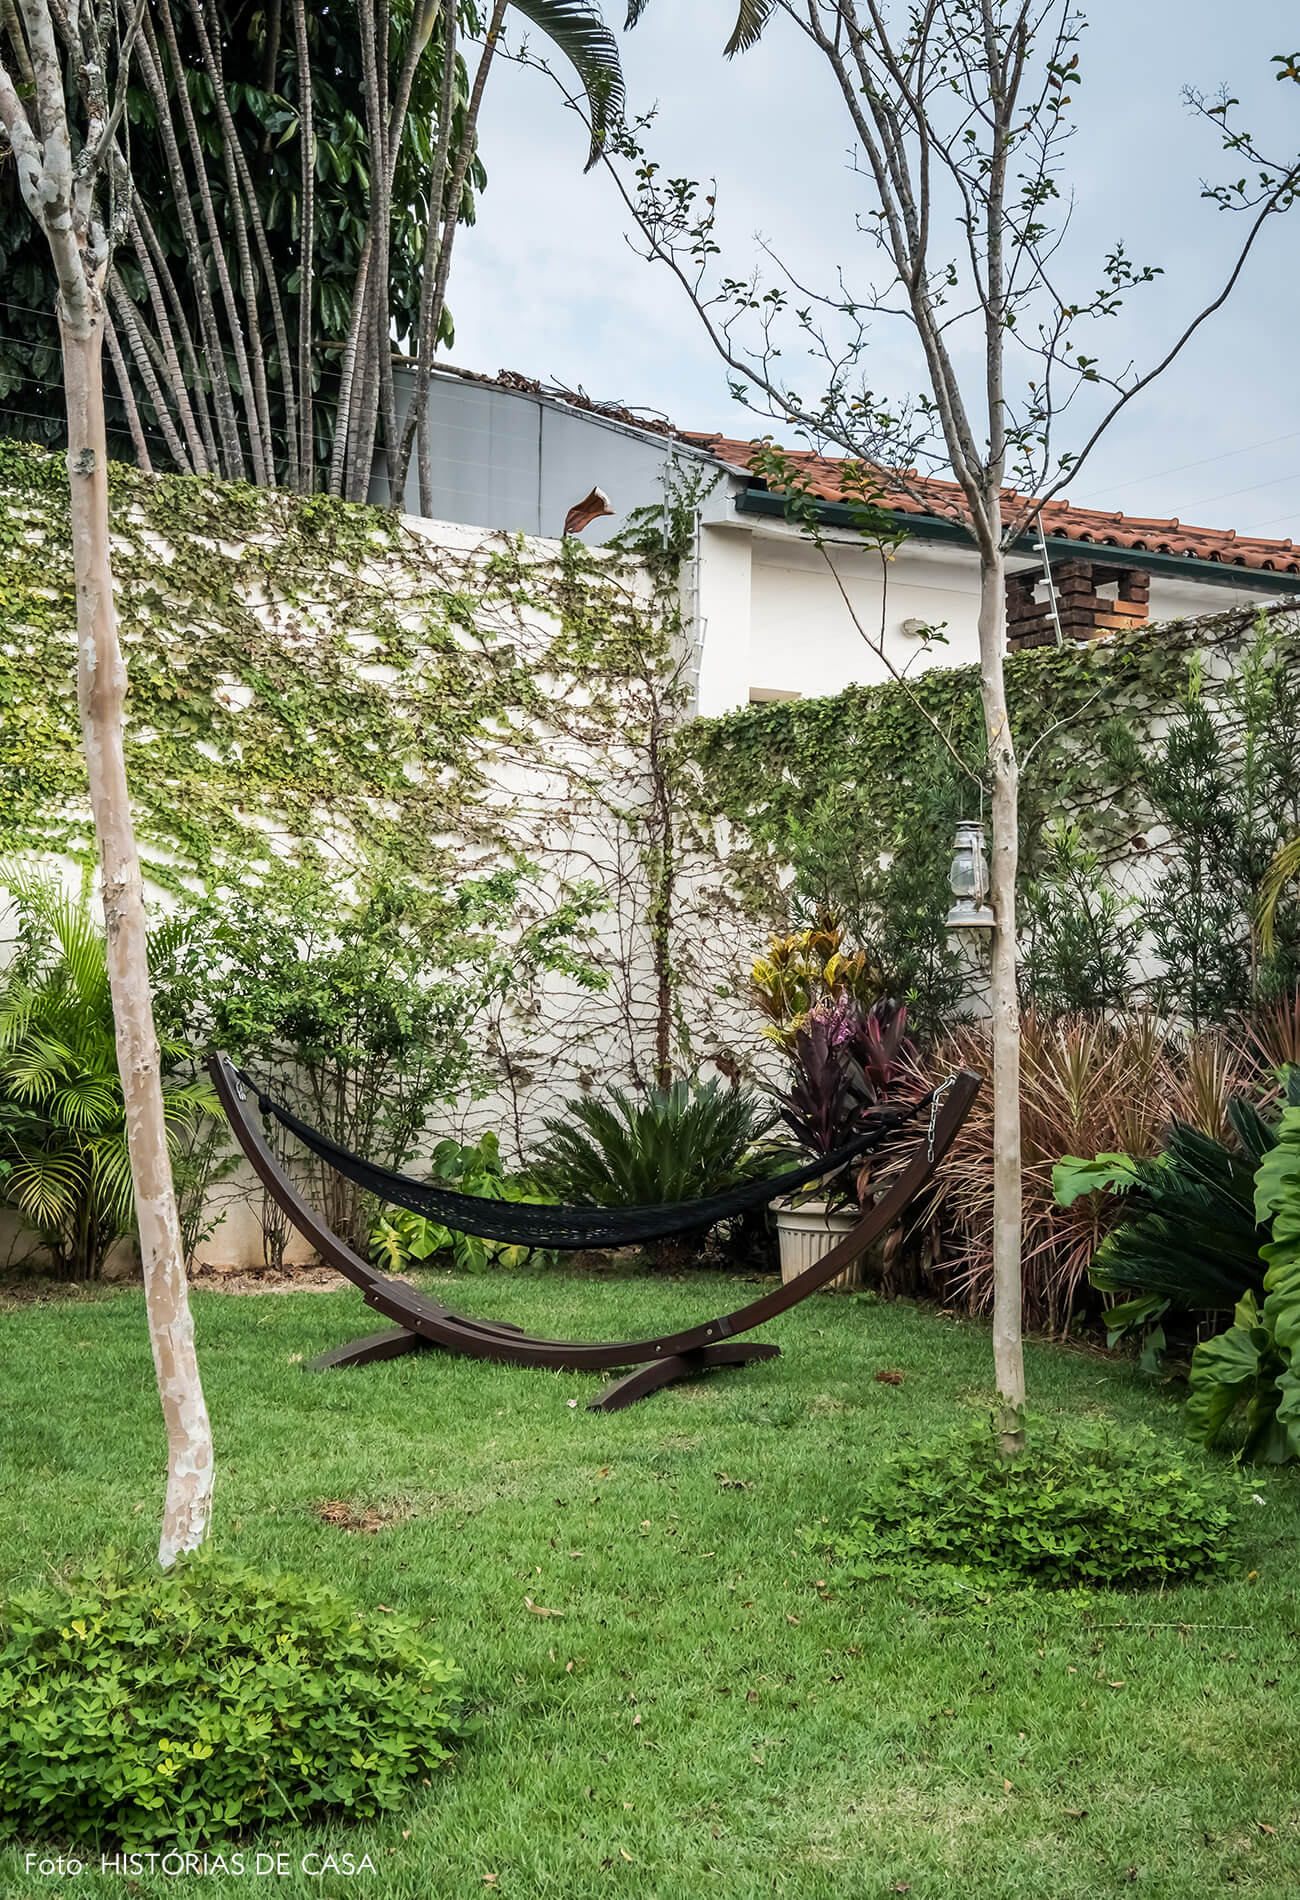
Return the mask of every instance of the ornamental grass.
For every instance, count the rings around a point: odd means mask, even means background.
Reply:
[[[1021,1095],[1024,1320],[1027,1328],[1064,1334],[1085,1302],[1095,1300],[1086,1273],[1099,1242],[1125,1209],[1122,1197],[1083,1195],[1068,1209],[1056,1205],[1051,1170],[1063,1156],[1121,1152],[1144,1158],[1159,1153],[1170,1121],[1175,1117],[1220,1140],[1230,1139],[1225,1109],[1233,1094],[1255,1090],[1263,1077],[1258,1055],[1224,1030],[1185,1041],[1149,1013],[1109,1020],[1084,1014],[1048,1018],[1029,1008],[1022,1018]],[[974,1313],[992,1306],[993,1091],[986,1087],[977,1098],[940,1173],[933,1210],[947,1231],[945,1292],[948,1299]],[[925,1072],[930,1084],[963,1065],[991,1076],[991,1053],[987,1025],[960,1025],[938,1040],[925,1056]]]

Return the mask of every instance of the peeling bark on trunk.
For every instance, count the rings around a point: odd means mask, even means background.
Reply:
[[[990,900],[998,921],[992,933],[990,995],[994,1122],[993,1343],[999,1414],[998,1433],[1001,1455],[1011,1459],[1024,1449],[1025,1386],[1022,1341],[1020,1035],[1016,963],[1016,883],[1018,863],[1018,767],[1008,715],[1002,660],[1005,626],[1005,560],[1000,550],[982,557],[980,614],[981,688],[992,780],[992,845],[990,861]]]
[[[211,1432],[198,1369],[163,1111],[159,1052],[153,1019],[142,881],[128,798],[122,720],[127,675],[117,635],[110,562],[107,469],[102,382],[103,305],[85,324],[69,322],[60,302],[60,326],[67,407],[71,529],[76,587],[79,703],[95,830],[101,857],[109,974],[142,1257],[149,1330],[168,1443],[168,1476],[158,1560],[164,1567],[203,1541],[210,1521],[214,1475]]]

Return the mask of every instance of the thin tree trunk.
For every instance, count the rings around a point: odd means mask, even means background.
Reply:
[[[991,904],[998,920],[992,933],[990,999],[993,1066],[994,1155],[993,1273],[994,1279],[993,1345],[999,1410],[999,1445],[1004,1457],[1014,1457],[1024,1449],[1025,1382],[1022,1345],[1020,1031],[1016,968],[1016,900],[1019,772],[1009,720],[1002,665],[1005,624],[1005,559],[999,548],[991,555],[982,553],[980,614],[981,688],[992,780]]]
[[[135,397],[117,336],[112,324],[109,320],[106,324],[106,337],[117,383],[127,414],[128,425],[136,455],[138,468],[148,476],[154,472]]]
[[[191,332],[178,290],[151,220],[136,191],[132,202],[130,228],[139,255],[142,238],[158,283],[163,290],[175,333],[179,339],[193,412],[196,416],[206,456],[208,472],[220,472],[222,467],[199,360],[199,351]],[[197,299],[201,284],[206,290],[206,275],[198,272],[195,286]],[[233,406],[229,415],[233,429]],[[205,324],[201,312],[200,329]]]
[[[446,11],[443,41],[443,66],[440,89],[438,138],[430,183],[428,219],[422,268],[421,293],[415,342],[416,363],[412,395],[390,474],[390,506],[403,509],[412,446],[418,434],[419,508],[426,519],[433,515],[428,397],[438,325],[430,322],[445,198],[454,108],[457,15],[454,6]],[[432,341],[427,337],[432,326]]]
[[[128,226],[133,239],[137,262],[145,281],[154,315],[155,328],[163,353],[170,390],[188,446],[190,463],[195,473],[209,474],[211,466],[190,399],[189,390],[181,367],[174,334],[161,285],[137,210],[133,204]],[[201,386],[196,379],[196,393],[201,393]]]
[[[388,321],[388,242],[391,202],[387,171],[385,90],[380,71],[379,21],[376,0],[359,0],[357,12],[370,165],[368,232],[371,244],[368,272],[362,295],[361,337],[366,340],[349,407],[349,438],[342,493],[347,500],[366,500],[373,463],[379,396],[378,366]]]
[[[347,456],[361,328],[367,305],[367,286],[371,259],[372,233],[368,230],[358,262],[357,277],[348,330],[340,363],[340,380],[335,415],[334,430],[327,492],[332,496],[342,496]]]
[[[170,56],[174,85],[210,242],[209,247],[227,319],[255,467],[255,480],[263,482],[260,441],[242,322],[228,269],[208,180],[206,157],[193,112],[168,0],[161,0],[158,10]],[[200,266],[201,248],[170,114],[171,110],[159,47],[148,8],[143,17],[143,43],[148,47],[154,71],[151,83],[165,148],[170,140],[180,171],[179,184],[173,175],[174,198],[184,227],[188,220],[201,310],[208,289]],[[247,470],[234,416],[233,396],[218,328],[208,341],[209,363],[220,426],[224,421],[224,400],[229,399],[233,444],[228,444],[228,478],[242,480]]]
[[[299,486],[302,493],[310,495],[314,489],[314,427],[312,373],[315,145],[312,77],[304,0],[291,0],[299,94],[301,165],[298,359],[299,441]]]
[[[198,1369],[163,1111],[159,1052],[152,1011],[142,879],[129,806],[122,721],[126,675],[116,627],[110,560],[107,469],[102,380],[103,304],[87,325],[69,322],[60,299],[59,316],[67,409],[71,531],[76,589],[79,706],[94,822],[101,860],[109,975],[142,1257],[149,1330],[168,1443],[168,1475],[158,1559],[164,1567],[201,1543],[209,1527],[214,1477],[212,1437]]]
[[[294,367],[274,263],[271,255],[253,179],[226,99],[225,82],[220,60],[218,23],[214,20],[210,31],[203,0],[191,0],[191,10],[214,91],[214,100],[226,141],[228,160],[238,175],[247,208],[247,223],[261,267],[278,352],[285,417],[289,485],[296,490],[299,484],[297,429],[297,409],[294,390]],[[275,484],[274,441],[267,396],[266,423],[270,486]],[[254,316],[249,327],[256,332],[258,319]]]
[[[115,268],[109,276],[109,292],[124,330],[139,375],[149,401],[153,404],[159,430],[178,469],[186,473],[195,472],[188,453],[175,426],[148,347],[153,340],[140,328],[135,308],[126,294]]]
[[[422,320],[420,356],[431,364],[443,312],[461,200],[475,144],[477,121],[489,72],[497,46],[507,6],[507,0],[495,0],[463,120],[460,149],[442,208],[444,214],[433,287],[426,320]],[[427,465],[428,432],[426,422],[422,444],[422,487],[431,487]],[[414,428],[419,429],[419,410],[415,410]],[[405,464],[399,461],[404,486]],[[424,385],[427,405],[427,380]]]

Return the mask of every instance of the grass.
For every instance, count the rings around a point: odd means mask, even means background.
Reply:
[[[275,1880],[143,1877],[131,1892],[210,1900],[273,1889],[279,1900],[430,1900],[497,1892],[521,1900],[671,1900],[961,1895],[963,1900],[1098,1900],[1098,1896],[1294,1895],[1300,1868],[1295,1720],[1300,1682],[1296,1482],[1272,1476],[1250,1526],[1253,1579],[1156,1597],[1031,1602],[943,1616],[886,1587],[848,1592],[795,1549],[796,1526],[846,1517],[867,1474],[906,1434],[928,1436],[989,1401],[986,1331],[918,1308],[814,1298],[768,1329],[785,1350],[779,1360],[665,1392],[613,1418],[585,1413],[591,1379],[485,1366],[432,1353],[358,1371],[305,1379],[298,1361],[367,1327],[356,1295],[196,1296],[194,1304],[220,1463],[215,1536],[247,1560],[329,1577],[367,1602],[417,1612],[464,1669],[480,1726],[451,1771],[383,1827],[332,1826],[278,1842],[295,1871]],[[24,1584],[105,1546],[151,1551],[160,1503],[161,1434],[140,1296],[128,1292],[14,1309],[0,1318],[0,1576]],[[719,1284],[602,1283],[554,1276],[473,1281],[461,1303],[565,1336],[631,1333],[719,1305]],[[1036,1408],[1179,1428],[1172,1403],[1120,1363],[1035,1346],[1027,1366]],[[40,1878],[10,1849],[0,1856],[3,1897],[123,1895],[120,1877]],[[378,1873],[317,1878],[296,1871],[305,1849],[371,1856]],[[371,1533],[321,1521],[324,1504],[338,1517],[381,1525]],[[902,1370],[901,1385],[875,1383],[878,1369]]]

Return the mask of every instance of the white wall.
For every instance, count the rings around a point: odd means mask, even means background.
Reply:
[[[882,643],[892,665],[914,677],[931,666],[963,666],[978,661],[978,570],[968,549],[911,539],[885,561],[853,539],[829,540],[824,553],[783,523],[734,518],[701,524],[699,594],[704,641],[700,664],[698,711],[708,717],[745,705],[753,695],[831,696],[852,684],[873,684],[890,675],[874,646]],[[1151,622],[1201,616],[1277,599],[1251,588],[1156,577],[1151,584]],[[929,644],[903,628],[908,620],[943,629],[946,643]]]

